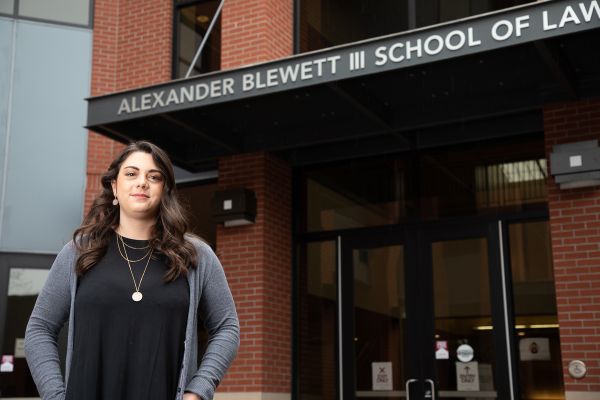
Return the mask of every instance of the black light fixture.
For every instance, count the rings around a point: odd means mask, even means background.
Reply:
[[[253,191],[245,188],[234,188],[215,192],[212,204],[214,220],[220,223],[223,223],[225,227],[243,226],[255,223],[256,213],[256,198]]]
[[[551,167],[551,172],[561,189],[567,189],[587,187],[600,185],[600,148],[598,145],[598,140],[585,141],[558,145],[553,146],[553,151],[550,155]]]

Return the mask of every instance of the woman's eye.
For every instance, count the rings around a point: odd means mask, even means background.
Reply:
[[[150,175],[149,178],[150,180],[155,181],[159,181],[163,178],[161,176],[157,175]]]
[[[131,177],[129,176],[134,176],[134,173],[132,172],[125,172],[125,176]]]

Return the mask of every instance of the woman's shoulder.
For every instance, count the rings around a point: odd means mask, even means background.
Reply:
[[[208,244],[206,240],[205,240],[199,236],[193,233],[192,233],[187,232],[184,236],[185,240],[193,245],[196,249],[197,250],[204,251],[208,250],[212,251],[212,250],[209,244]]]
[[[200,237],[192,233],[186,233],[185,236],[186,241],[187,241],[193,245],[197,253],[199,261],[208,259],[217,258],[212,248],[207,241]]]
[[[58,257],[75,257],[78,253],[78,249],[76,244],[73,239],[71,239],[65,244],[58,254]]]

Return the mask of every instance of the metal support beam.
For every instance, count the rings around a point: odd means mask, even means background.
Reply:
[[[201,42],[191,63],[185,76],[187,79],[191,74],[198,59],[205,45],[219,16],[223,6],[225,0],[221,0],[221,1],[209,26],[206,33]]]

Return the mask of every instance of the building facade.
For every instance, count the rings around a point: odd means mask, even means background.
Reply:
[[[53,259],[70,237],[81,220],[86,183],[86,164],[87,132],[84,127],[86,119],[86,99],[89,95],[92,60],[92,4],[88,1],[60,1],[48,6],[47,2],[10,0],[0,2],[0,340],[3,358],[0,379],[0,398],[10,398],[16,393],[25,398],[37,395],[28,372],[23,352],[24,329],[37,295],[44,282]]]
[[[597,166],[600,132],[600,56],[591,48],[600,37],[600,7],[597,1],[368,1],[306,0],[144,1],[95,0],[94,4],[87,134],[65,139],[82,158],[87,144],[86,190],[73,217],[80,218],[100,189],[99,178],[126,141],[148,139],[167,149],[180,169],[180,192],[192,210],[193,228],[216,249],[233,292],[242,328],[239,355],[216,393],[218,399],[377,399],[472,398],[589,400],[600,398],[600,170]],[[1,21],[12,35],[6,45],[11,93],[3,108],[18,127],[18,95],[40,99],[40,93],[18,88],[18,52],[28,46],[17,42],[21,24],[39,24],[19,17],[20,0]],[[256,197],[256,215],[251,224],[231,227],[211,221],[213,194],[244,188]],[[9,289],[15,263],[2,267],[6,286],[3,354],[10,355],[20,329],[8,322],[16,294]],[[22,160],[27,135],[38,138],[38,129],[14,127],[3,137],[9,160]],[[0,237],[2,257],[28,257],[43,246],[24,248],[30,237],[11,232]],[[10,196],[19,196],[10,184],[11,168],[5,168],[0,227],[10,227]],[[3,391],[16,398],[34,395],[24,370],[19,381],[12,375]],[[214,19],[213,29],[198,60],[193,57]],[[65,237],[49,236],[58,243],[46,248],[51,255],[69,235],[65,227]],[[16,197],[23,213],[39,210]],[[3,247],[9,239],[22,244]],[[63,223],[75,228],[77,220]]]

